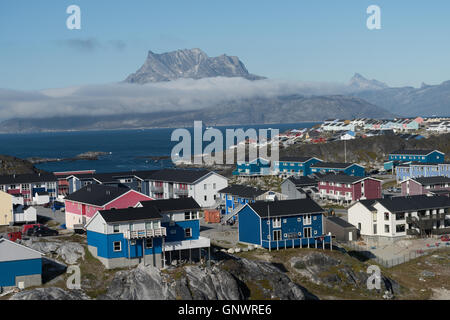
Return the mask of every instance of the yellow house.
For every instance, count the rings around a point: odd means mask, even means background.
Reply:
[[[13,222],[13,206],[12,199],[13,196],[9,194],[2,191],[0,191],[0,226],[3,225],[8,225]]]

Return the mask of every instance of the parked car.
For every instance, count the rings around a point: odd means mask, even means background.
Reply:
[[[30,229],[29,228],[27,235],[32,236],[40,237],[47,236],[56,236],[60,233],[56,230],[54,230],[49,228],[45,226],[37,226]]]
[[[20,232],[11,232],[7,234],[7,239],[14,242],[19,239],[22,239],[22,232],[18,231]]]
[[[22,234],[24,235],[28,235],[28,230],[38,226],[44,226],[40,224],[25,224],[22,228]]]
[[[57,210],[62,210],[60,209],[65,208],[65,204],[61,202],[56,201],[52,204],[51,208]]]
[[[441,237],[441,241],[446,242],[450,241],[450,236],[448,235],[442,235]]]

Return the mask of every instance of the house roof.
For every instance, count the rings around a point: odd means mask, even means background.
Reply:
[[[315,158],[313,157],[309,157],[291,156],[281,156],[279,159],[279,161],[288,162],[298,162],[303,163],[309,160]]]
[[[208,175],[214,172],[208,170],[202,169],[198,170],[186,169],[163,169],[155,172],[146,177],[150,180],[157,181],[163,181],[185,183],[193,183],[207,175]]]
[[[314,201],[308,198],[304,199],[298,199],[278,201],[269,202],[263,201],[255,201],[257,202],[246,204],[249,206],[262,218],[267,218],[270,212],[270,217],[276,217],[308,214],[313,213],[321,213],[325,210],[321,207]]]
[[[328,216],[326,219],[329,221],[334,223],[339,226],[343,228],[355,228],[355,226],[344,220],[336,216]]]
[[[376,180],[378,180],[373,178],[367,177],[363,177],[351,176],[344,174],[335,174],[331,173],[324,176],[319,179],[319,181],[323,181],[341,183],[352,184],[362,180],[369,179]]]
[[[374,211],[376,210],[373,206],[376,202],[376,200],[375,199],[372,199],[368,200],[360,200],[354,204],[359,203],[360,203],[364,206],[370,211]]]
[[[114,209],[110,210],[102,210],[98,211],[104,220],[108,223],[124,222],[131,221],[154,220],[162,219],[160,212],[156,207],[139,207],[137,208]]]
[[[411,211],[418,210],[430,209],[441,208],[445,208],[450,207],[450,198],[443,196],[438,196],[416,195],[418,196],[395,197],[387,199],[381,199],[375,200],[378,202],[390,211],[393,212]]]
[[[30,248],[11,241],[6,239],[0,239],[0,262],[12,261],[25,260],[37,259],[41,258],[43,254],[37,251]]]
[[[122,172],[100,173],[87,173],[75,174],[69,175],[81,180],[89,180],[94,179],[102,183],[113,182],[117,182],[117,180],[121,178],[132,177],[136,177],[143,180],[160,170],[148,170],[146,171],[128,171]]]
[[[317,185],[318,182],[317,179],[312,178],[307,176],[302,176],[298,177],[292,176],[287,179],[288,180],[289,180],[297,187],[309,186],[313,186]]]
[[[323,162],[319,162],[312,165],[311,168],[331,168],[344,169],[349,167],[353,165],[357,165],[359,166],[361,165],[350,163],[341,163]]]
[[[35,174],[4,175],[0,175],[0,184],[15,184],[26,183],[47,182],[55,182],[59,179],[58,178],[52,174],[46,173],[33,173]]]
[[[187,197],[189,198],[167,199],[160,200],[142,201],[139,203],[145,208],[151,207],[155,207],[162,212],[184,211],[185,210],[200,209],[199,204],[191,197]]]
[[[225,188],[218,191],[218,193],[226,194],[230,194],[236,196],[238,196],[244,198],[250,198],[252,199],[257,197],[267,192],[267,190],[258,189],[253,187],[234,184],[236,185],[231,185]]]
[[[424,156],[436,151],[443,154],[443,153],[437,150],[399,150],[392,152],[389,154],[407,155],[419,155]]]
[[[449,177],[441,176],[434,176],[432,177],[424,177],[414,178],[410,179],[413,180],[417,182],[422,185],[431,185],[443,183],[450,183],[450,179]]]
[[[65,201],[66,200],[84,203],[99,206],[103,206],[117,198],[125,194],[132,189],[126,188],[122,188],[110,186],[96,184],[92,184],[84,187],[77,191],[65,197]]]

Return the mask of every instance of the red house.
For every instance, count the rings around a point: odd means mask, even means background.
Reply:
[[[343,174],[328,174],[319,179],[318,187],[320,198],[343,203],[352,203],[360,200],[371,199],[378,199],[382,197],[381,191],[382,191],[380,180],[369,177],[360,177],[350,176]]]
[[[152,198],[129,188],[122,188],[103,185],[91,184],[69,195],[65,199],[65,213],[66,227],[69,229],[73,229],[78,226],[84,226],[94,215],[97,211],[101,210],[122,209],[136,206],[139,202],[144,201],[153,200]]]

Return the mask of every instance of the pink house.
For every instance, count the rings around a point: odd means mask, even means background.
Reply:
[[[442,176],[436,176],[432,177],[409,178],[401,183],[402,196],[424,195],[429,193],[445,195],[448,195],[450,191],[450,178]]]
[[[382,189],[380,180],[369,177],[358,177],[341,174],[328,174],[320,179],[318,184],[319,194],[320,198],[344,203],[352,203],[361,200],[378,199],[382,197],[381,193]]]
[[[130,207],[133,207],[141,201],[153,200],[152,198],[134,190],[126,188],[121,188],[96,184],[92,184],[81,189],[69,195],[65,199],[65,213],[66,227],[69,229],[74,229],[74,226],[84,226],[94,215],[98,210],[122,209]]]

